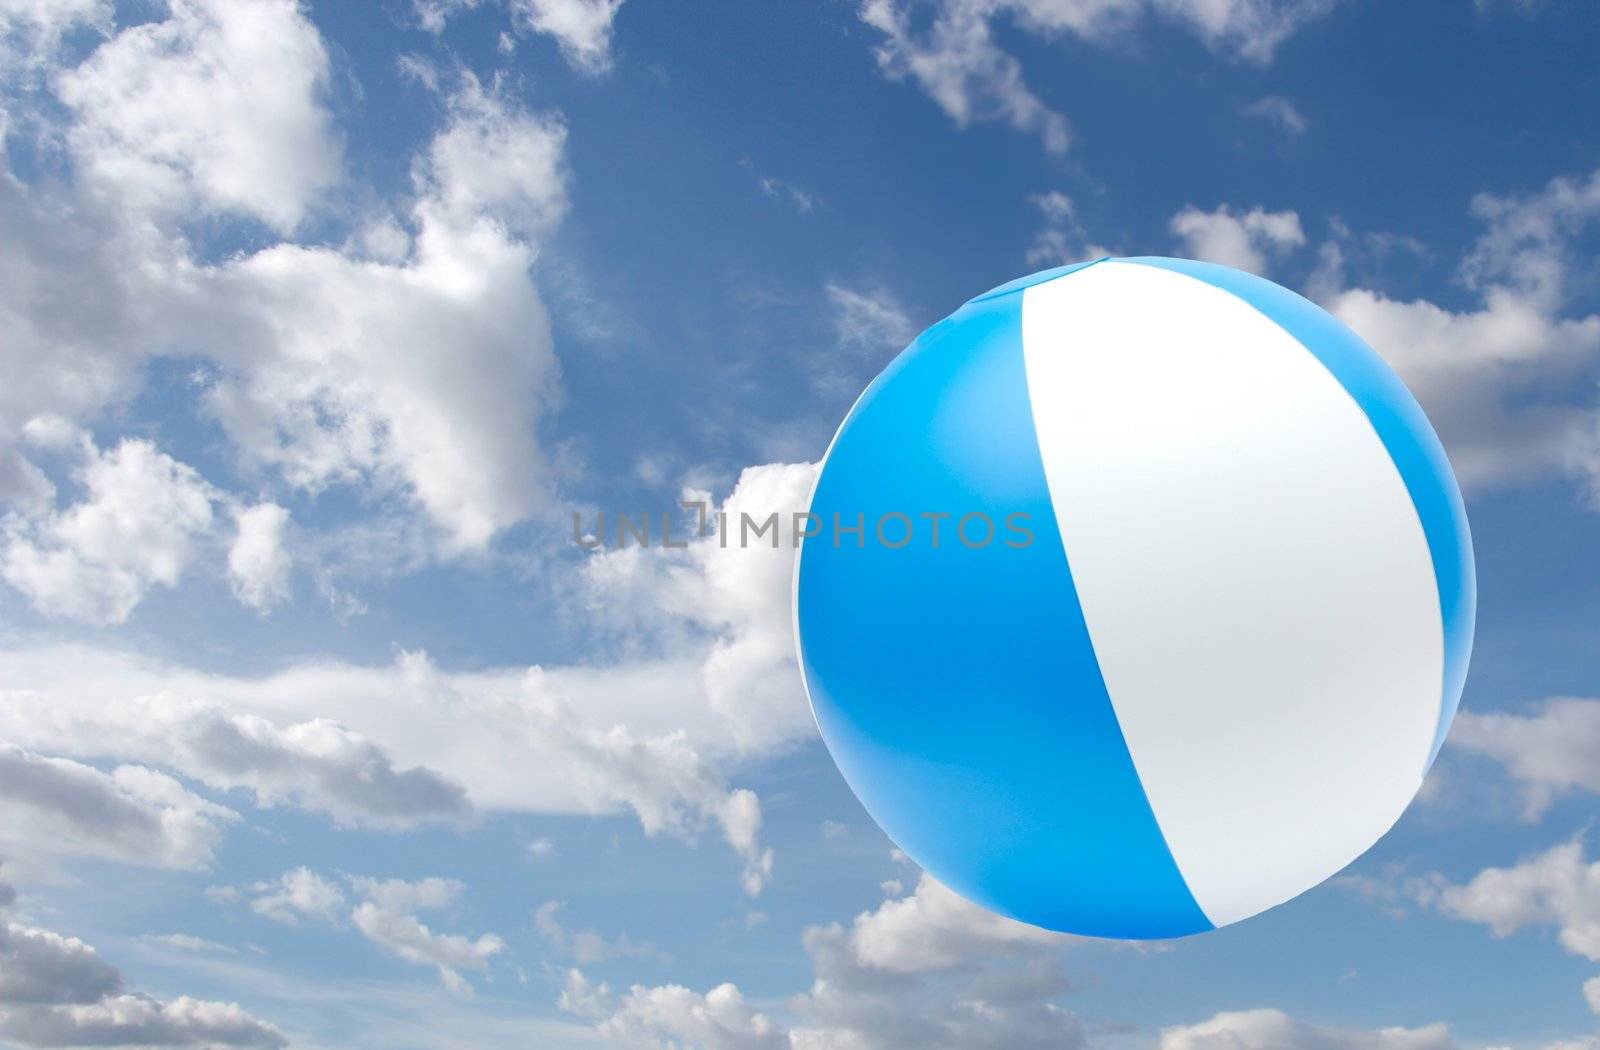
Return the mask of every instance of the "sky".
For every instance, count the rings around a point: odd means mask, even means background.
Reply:
[[[576,0],[0,0],[0,1046],[452,1048],[494,1046],[842,1050],[915,1047],[1399,1050],[1600,1048],[1600,415],[1600,7],[1554,0],[883,0],[766,4]],[[1071,938],[1004,920],[958,898],[896,851],[850,794],[817,737],[794,661],[788,549],[584,549],[572,530],[599,512],[673,512],[684,498],[757,514],[803,504],[828,441],[862,387],[920,331],[981,291],[1031,271],[1106,254],[1187,255],[1258,272],[1313,298],[1367,339],[1408,382],[1440,432],[1467,497],[1481,589],[1477,643],[1460,715],[1420,797],[1393,831],[1337,878],[1270,912],[1208,935],[1150,945]]]

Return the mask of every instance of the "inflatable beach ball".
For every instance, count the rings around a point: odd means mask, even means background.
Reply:
[[[803,675],[823,740],[866,810],[911,858],[955,891],[998,912],[1045,928],[1111,938],[1160,938],[1212,930],[1286,901],[1337,873],[1390,829],[1418,790],[1450,724],[1466,674],[1475,614],[1474,567],[1462,501],[1439,441],[1410,393],[1374,352],[1321,308],[1269,281],[1224,267],[1170,258],[1106,259],[1034,274],[975,298],[924,333],[872,382],[844,421],[821,467],[795,575],[795,617]]]

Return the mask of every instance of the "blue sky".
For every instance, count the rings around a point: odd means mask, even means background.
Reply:
[[[0,794],[0,1033],[5,1046],[402,1047],[1117,1047],[1378,1050],[1600,1046],[1600,862],[1591,827],[1599,781],[1600,269],[1599,10],[1550,0],[1384,4],[1359,0],[889,0],[809,4],[650,4],[642,0],[0,1]],[[1391,361],[1435,420],[1467,493],[1480,578],[1480,629],[1461,716],[1422,796],[1390,835],[1338,879],[1262,916],[1198,939],[1139,946],[1056,937],[988,915],[917,872],[863,814],[817,740],[793,663],[787,551],[581,551],[570,539],[572,513],[670,508],[688,492],[740,511],[801,502],[829,438],[862,386],[915,334],[975,293],[1032,270],[1106,253],[1198,256],[1264,273],[1332,309]]]

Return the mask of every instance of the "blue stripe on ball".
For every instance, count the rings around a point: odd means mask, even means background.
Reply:
[[[869,812],[919,864],[959,892],[1005,914],[1050,928],[1115,937],[1170,937],[1213,929],[1179,872],[1140,784],[1096,661],[1050,500],[1033,423],[1021,344],[1021,285],[974,301],[921,336],[868,390],[841,429],[825,464],[812,504],[824,530],[801,549],[796,610],[803,666],[816,718],[841,771]],[[954,536],[955,517],[944,521],[939,550],[926,543],[924,511],[968,512],[1028,513],[1033,542],[1023,549],[1009,548],[1003,519],[990,546],[969,550]],[[870,534],[879,516],[891,512],[910,514],[920,530],[919,540],[899,549],[887,549]],[[860,549],[849,535],[833,547],[834,513],[850,524],[863,514],[868,534]]]

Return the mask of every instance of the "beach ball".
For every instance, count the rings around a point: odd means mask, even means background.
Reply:
[[[795,567],[794,610],[801,668],[821,737],[866,811],[911,859],[958,893],[998,913],[1053,930],[1111,938],[1165,938],[1213,930],[1282,903],[1328,879],[1374,844],[1407,808],[1447,733],[1465,678],[1475,618],[1474,567],[1463,503],[1441,445],[1414,398],[1374,350],[1317,305],[1265,279],[1222,266],[1170,258],[1108,258],[1038,273],[980,295],[923,333],[870,384],[844,420],[821,466]]]

